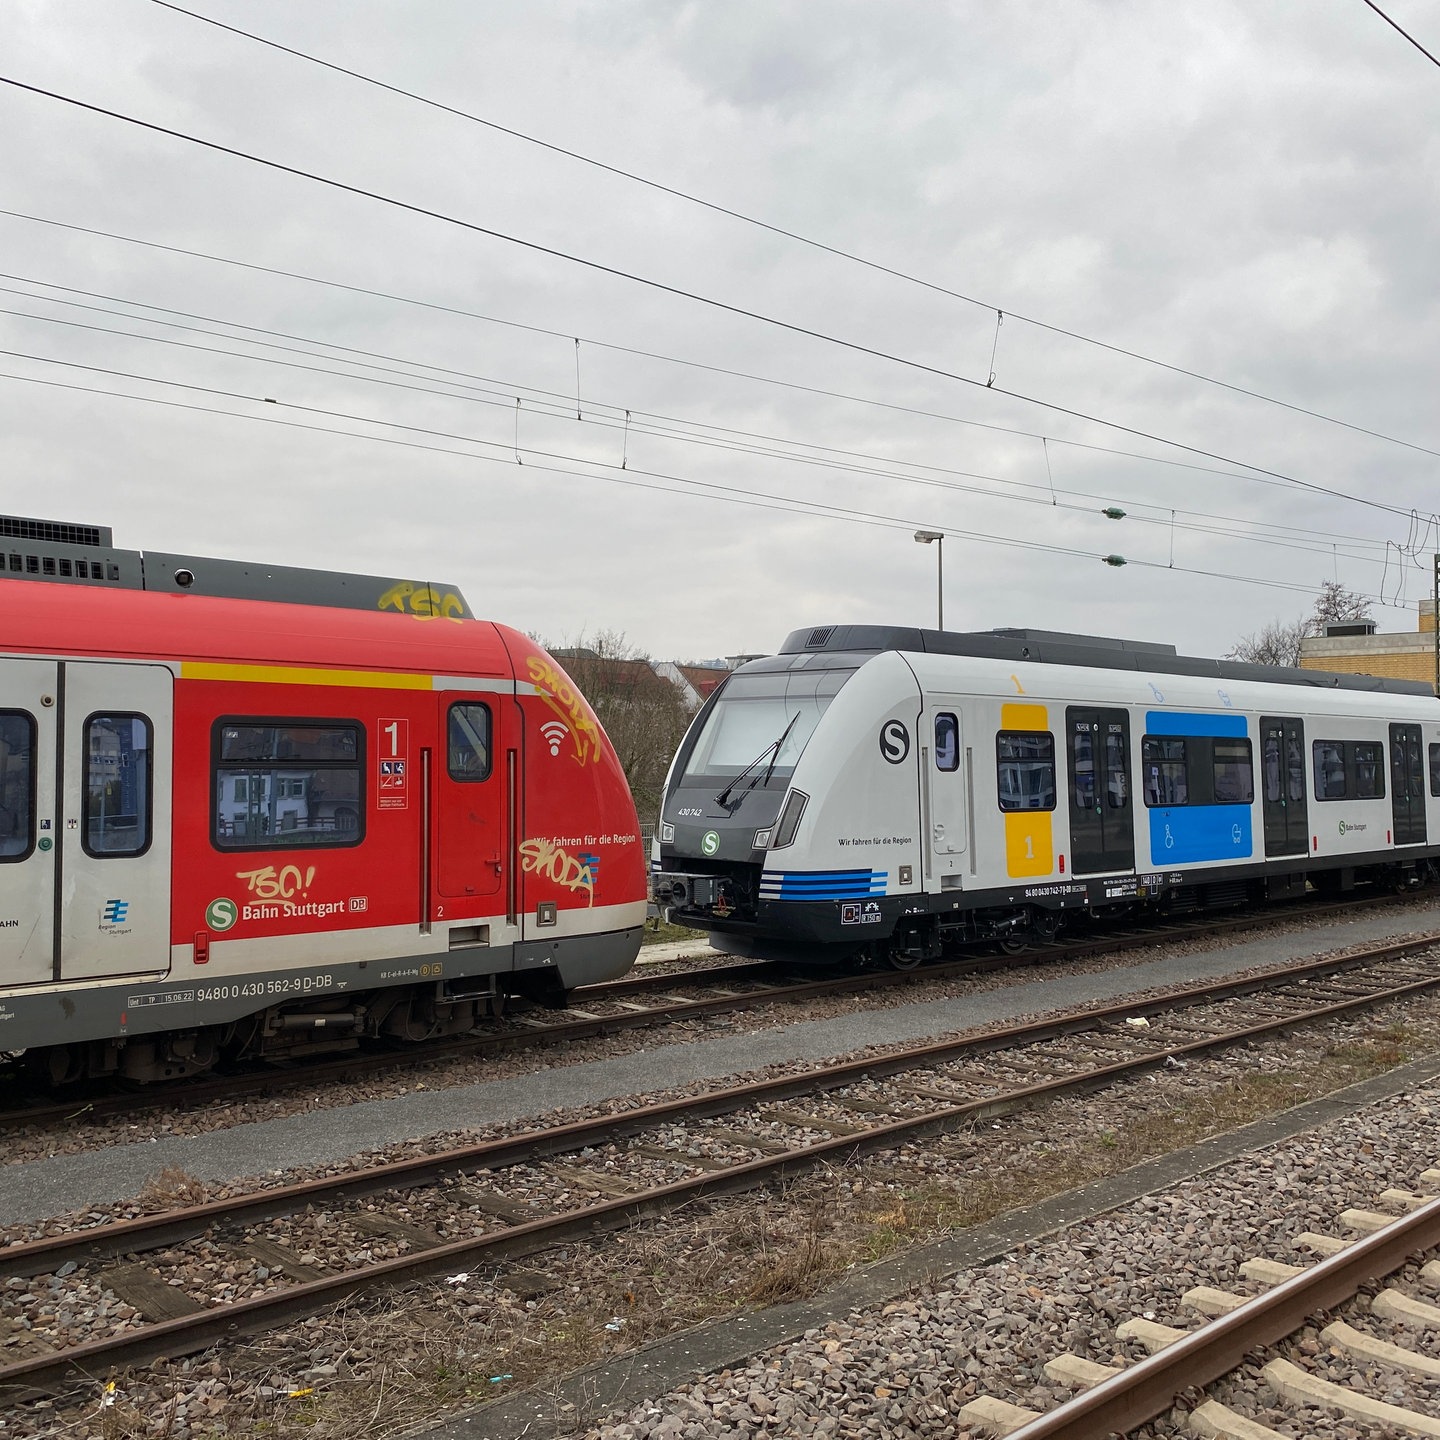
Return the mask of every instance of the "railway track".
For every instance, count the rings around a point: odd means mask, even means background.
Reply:
[[[1318,1315],[1352,1304],[1371,1283],[1387,1279],[1418,1255],[1431,1255],[1418,1274],[1430,1293],[1423,1300],[1389,1285],[1362,1307],[1392,1332],[1388,1339],[1334,1319],[1320,1331],[1320,1339],[1337,1354],[1429,1381],[1440,1377],[1440,1360],[1413,1345],[1414,1330],[1440,1329],[1440,1262],[1432,1254],[1440,1245],[1440,1168],[1420,1175],[1428,1194],[1386,1191],[1380,1202],[1409,1210],[1397,1217],[1381,1211],[1352,1209],[1338,1216],[1336,1228],[1364,1236],[1356,1240],[1305,1232],[1298,1241],[1326,1258],[1303,1267],[1259,1255],[1240,1265],[1241,1276],[1267,1288],[1252,1298],[1206,1286],[1195,1287],[1181,1299],[1190,1312],[1214,1318],[1192,1330],[1164,1325],[1139,1315],[1117,1326],[1116,1340],[1134,1340],[1151,1353],[1133,1366],[1107,1366],[1074,1354],[1056,1355],[1044,1368],[1049,1379],[1081,1390],[1074,1399],[1047,1414],[1034,1412],[993,1397],[982,1396],[962,1407],[961,1415],[985,1433],[1020,1440],[1087,1440],[1128,1433],[1170,1410],[1178,1398],[1226,1377],[1250,1354],[1275,1348]],[[1440,1419],[1314,1375],[1284,1356],[1272,1356],[1262,1369],[1263,1380],[1274,1401],[1298,1406],[1318,1406],[1386,1432],[1440,1436]],[[1281,1433],[1209,1397],[1189,1411],[1188,1428],[1192,1435],[1240,1440],[1287,1440]]]
[[[569,1240],[614,1229],[693,1201],[763,1186],[806,1169],[922,1140],[966,1153],[963,1132],[982,1122],[1291,1029],[1440,988],[1440,972],[1426,952],[1440,944],[1438,933],[1351,954],[1177,991],[1147,1001],[1047,1017],[1037,1022],[844,1063],[139,1219],[105,1224],[0,1249],[0,1354],[17,1357],[0,1367],[0,1398],[15,1398],[286,1323],[363,1291],[457,1271],[499,1267],[502,1285],[517,1260]],[[114,1317],[112,1332],[61,1348],[25,1318],[26,1282],[35,1282],[52,1311],[72,1290],[93,1307],[98,1295]],[[186,1288],[197,1255],[206,1257],[207,1273],[244,1274],[242,1298],[218,1299],[214,1287]],[[337,1269],[313,1252],[334,1253],[387,1249],[388,1256]]]
[[[902,986],[1026,965],[1060,963],[1203,937],[1263,928],[1295,918],[1320,919],[1398,903],[1393,895],[1341,902],[1300,901],[1264,911],[1102,932],[1080,939],[1040,945],[1019,955],[971,955],[907,971],[873,970],[799,978],[773,962],[724,961],[683,972],[637,973],[615,981],[574,990],[567,1011],[530,1009],[465,1035],[419,1046],[367,1050],[331,1059],[208,1076],[135,1090],[82,1090],[57,1098],[29,1093],[13,1078],[18,1095],[0,1096],[0,1133],[26,1126],[101,1119],[197,1107],[208,1103],[271,1095],[302,1086],[339,1084],[464,1058],[478,1058],[761,1007]]]

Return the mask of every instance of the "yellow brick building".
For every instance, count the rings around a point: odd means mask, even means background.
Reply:
[[[1423,681],[1434,686],[1436,678],[1436,624],[1434,600],[1424,600],[1419,605],[1418,628],[1414,633],[1379,633],[1331,634],[1302,640],[1299,664],[1301,668]]]

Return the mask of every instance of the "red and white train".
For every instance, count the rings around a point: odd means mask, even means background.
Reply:
[[[556,1002],[572,987],[622,974],[635,960],[646,911],[646,873],[636,813],[621,767],[592,710],[554,659],[520,632],[474,618],[457,591],[442,585],[114,549],[106,528],[0,517],[0,1053],[26,1052],[56,1082],[106,1073],[145,1081],[203,1071],[222,1054],[279,1056],[354,1043],[363,1034],[415,1039],[464,1030],[499,994],[521,993]]]

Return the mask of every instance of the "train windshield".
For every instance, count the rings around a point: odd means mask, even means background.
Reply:
[[[728,682],[693,746],[681,783],[709,783],[734,778],[762,756],[764,761],[753,771],[761,788],[787,782],[824,712],[854,670],[829,670],[816,673],[785,672],[735,677]],[[772,757],[765,752],[779,742],[779,747]]]

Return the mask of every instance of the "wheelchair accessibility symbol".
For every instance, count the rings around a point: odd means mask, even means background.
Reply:
[[[1174,847],[1175,841],[1169,823],[1165,827],[1164,840],[1165,848],[1169,849]]]

